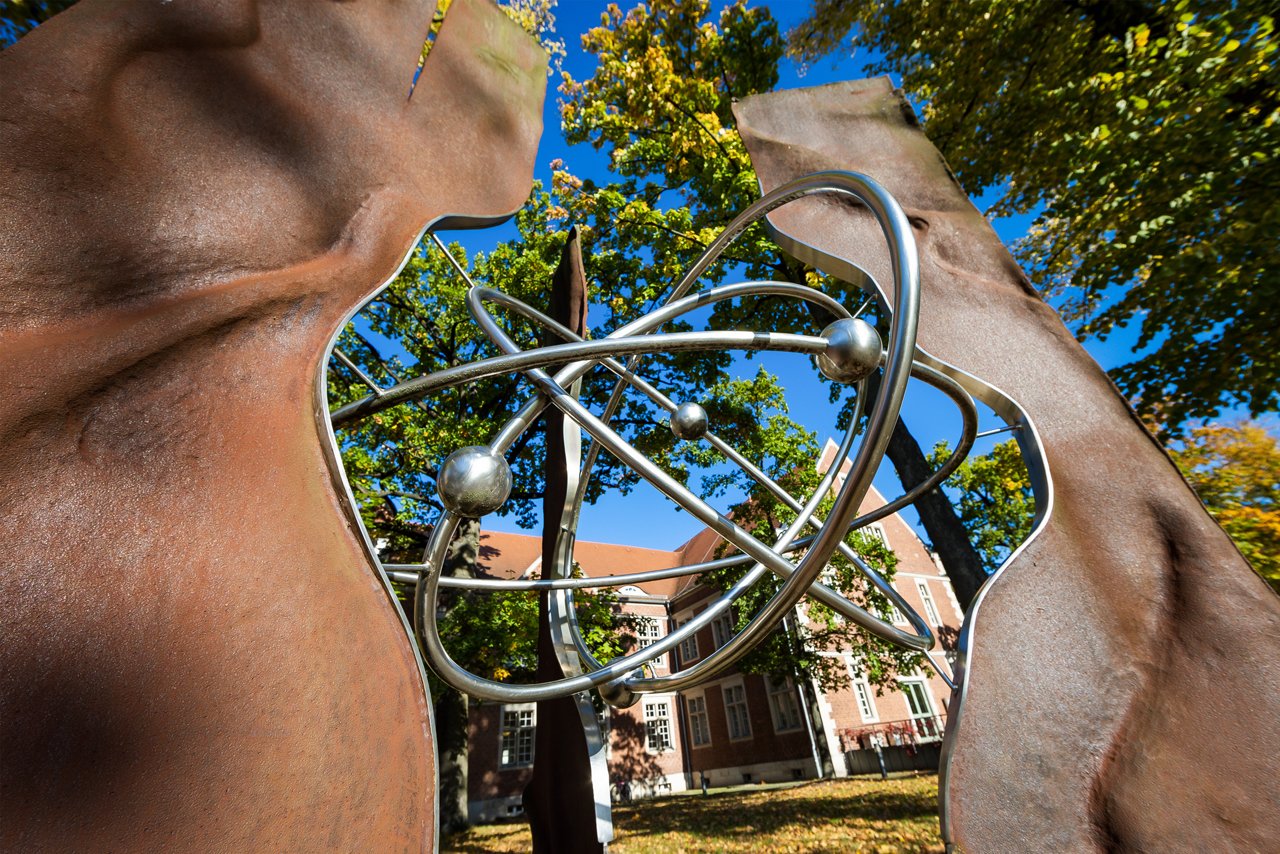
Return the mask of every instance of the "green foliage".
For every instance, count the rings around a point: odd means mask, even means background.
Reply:
[[[1114,379],[1145,413],[1160,412],[1171,432],[1232,404],[1246,406],[1256,415],[1280,404],[1280,327],[1274,316],[1280,278],[1280,207],[1272,202],[1280,186],[1280,75],[1274,4],[1266,0],[1077,2],[977,0],[966,3],[907,0],[860,4],[815,0],[813,16],[788,36],[791,53],[810,60],[837,48],[850,32],[852,46],[869,48],[884,56],[874,70],[898,73],[906,90],[923,103],[924,128],[947,157],[968,193],[1003,187],[994,214],[1040,212],[1030,233],[1017,248],[1018,258],[1084,337],[1103,338],[1128,322],[1139,325],[1138,347],[1152,351],[1113,371]]]
[[[731,116],[731,100],[773,87],[783,46],[776,24],[766,9],[750,9],[741,1],[722,11],[718,24],[710,20],[708,0],[658,0],[623,13],[611,5],[601,25],[583,36],[583,48],[598,59],[592,78],[579,82],[566,74],[561,88],[563,128],[569,143],[588,142],[609,154],[610,168],[623,180],[600,188],[560,170],[555,177],[569,215],[585,225],[593,256],[619,262],[618,272],[637,280],[629,302],[618,301],[619,320],[637,315],[670,286],[732,216],[758,197],[757,180]],[[734,244],[728,260],[709,271],[708,281],[721,280],[727,263],[737,265],[744,278],[778,278],[803,282],[803,267],[785,260],[757,225]]]
[[[1206,506],[1256,570],[1280,593],[1280,441],[1261,424],[1246,421],[1224,425],[1212,424],[1190,430],[1184,439],[1170,449],[1170,454]]]
[[[969,456],[943,484],[951,491],[961,520],[983,561],[984,568],[989,573],[997,569],[1030,534],[1034,513],[1034,505],[1027,471],[1016,441],[1008,440],[996,445],[987,456]],[[951,452],[946,442],[937,445],[930,457],[931,464],[939,468]]]
[[[532,682],[537,668],[538,596],[531,592],[469,591],[442,597],[442,605],[448,609],[448,619],[441,622],[441,638],[451,655],[474,673],[485,678],[518,684]],[[595,591],[574,591],[573,600],[584,639],[595,657],[606,662],[630,650],[635,644],[639,618],[622,611],[616,593],[606,588]],[[575,565],[574,577],[582,577],[581,568]]]

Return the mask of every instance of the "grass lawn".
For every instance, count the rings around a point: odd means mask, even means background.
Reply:
[[[865,778],[816,782],[775,787],[745,787],[709,794],[689,793],[615,807],[616,840],[609,846],[610,854],[668,854],[672,852],[869,852],[928,852],[934,854],[942,851],[937,814],[937,776],[929,775],[899,777],[885,781]],[[478,854],[486,852],[521,854],[530,850],[530,835],[523,821],[474,828],[444,841],[440,850],[454,854]]]

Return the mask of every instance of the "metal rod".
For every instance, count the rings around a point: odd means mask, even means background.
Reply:
[[[371,389],[375,397],[380,397],[385,391],[373,380],[352,360],[341,350],[335,347],[332,352],[333,356],[338,359],[341,363],[354,372],[362,383]]]
[[[1005,426],[984,431],[977,434],[976,438],[983,438],[1007,432],[1020,430],[1021,424],[1011,424]]]

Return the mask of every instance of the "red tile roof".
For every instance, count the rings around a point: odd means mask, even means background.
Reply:
[[[683,565],[680,552],[578,540],[575,544],[574,558],[588,577],[604,577]],[[518,578],[530,571],[541,569],[542,535],[485,531],[481,535],[479,565],[482,575],[504,578]],[[674,595],[679,578],[672,578],[636,585],[647,594],[662,596]]]

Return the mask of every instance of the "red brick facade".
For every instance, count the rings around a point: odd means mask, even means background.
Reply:
[[[816,776],[824,757],[837,777],[847,774],[844,751],[886,744],[937,740],[944,724],[951,691],[930,669],[898,679],[898,688],[877,694],[863,679],[849,653],[831,653],[842,659],[852,678],[846,688],[815,696],[815,689],[735,671],[677,694],[645,695],[631,708],[611,710],[607,715],[611,783],[633,797],[700,787],[803,779]],[[472,703],[470,719],[469,795],[473,820],[490,819],[519,812],[520,794],[531,773],[519,723],[530,723],[528,708]],[[899,559],[893,586],[945,641],[956,636],[962,617],[951,586],[912,529],[895,514],[873,525]],[[588,576],[609,575],[695,563],[714,557],[720,539],[706,530],[681,547],[668,551],[578,541],[574,556]],[[619,590],[626,610],[653,620],[658,637],[667,634],[704,609],[718,592],[697,584],[695,578],[671,579]],[[538,569],[538,536],[494,533],[483,535],[481,561],[490,573],[512,578]],[[704,658],[725,639],[712,625],[696,633],[696,652],[688,642],[653,664],[658,675]],[[862,510],[882,505],[885,500],[872,489]],[[949,673],[945,652],[940,646],[930,657]]]

